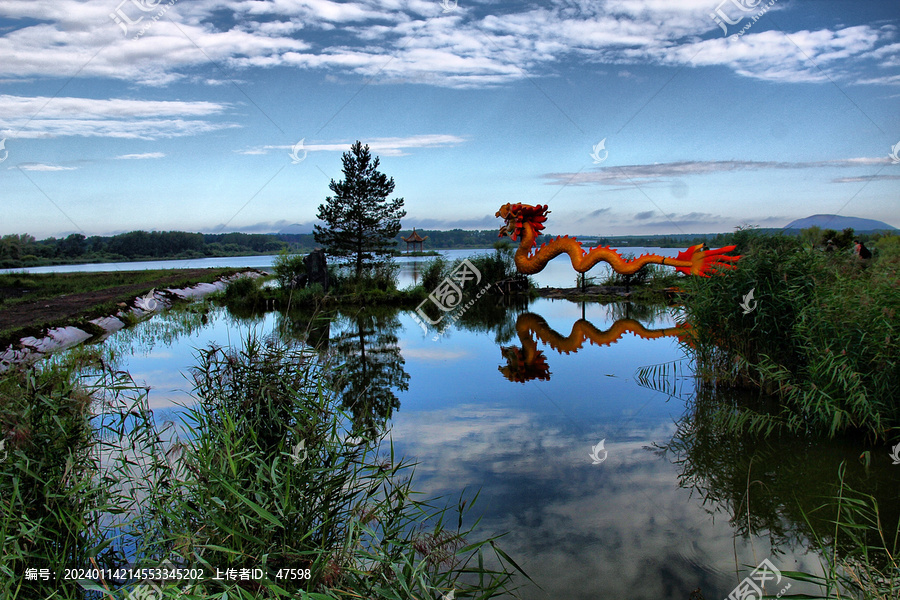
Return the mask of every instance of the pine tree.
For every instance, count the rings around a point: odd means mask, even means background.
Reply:
[[[337,257],[348,257],[350,263],[355,265],[356,278],[359,279],[364,269],[378,261],[377,256],[389,254],[395,243],[394,239],[400,229],[400,220],[406,215],[403,198],[386,199],[396,187],[393,178],[388,178],[377,170],[380,163],[379,157],[372,158],[368,147],[358,141],[342,156],[344,180],[339,182],[331,181],[329,187],[335,195],[326,198],[326,202],[318,207],[317,218],[325,223],[325,227],[317,225],[313,228],[315,240],[324,247],[327,254]]]

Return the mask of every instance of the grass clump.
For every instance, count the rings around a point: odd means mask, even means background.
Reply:
[[[511,591],[513,564],[491,539],[478,539],[463,525],[464,499],[448,508],[418,496],[413,487],[411,465],[397,459],[381,433],[374,439],[362,439],[340,407],[340,399],[324,387],[329,367],[311,349],[250,337],[235,350],[212,346],[201,351],[193,371],[195,405],[185,411],[180,428],[172,422],[158,428],[147,405],[147,392],[102,364],[90,385],[72,368],[45,371],[19,370],[0,379],[1,421],[8,458],[0,462],[0,575],[0,592],[4,598],[122,599],[146,582],[124,581],[106,576],[98,580],[62,581],[60,576],[67,567],[116,569],[127,563],[153,568],[167,562],[176,567],[202,569],[206,576],[178,582],[156,581],[163,597],[190,600],[217,598],[401,599],[438,598],[454,589],[455,598],[494,598]],[[263,578],[214,580],[216,569],[262,569]],[[56,581],[25,581],[24,568],[49,568],[57,574]]]
[[[139,398],[144,394],[124,375],[101,365],[98,376],[84,377],[76,374],[84,365],[45,364],[42,369],[13,369],[0,377],[0,438],[4,447],[0,452],[0,594],[10,600],[40,598],[81,600],[88,598],[84,582],[64,577],[68,568],[116,569],[126,562],[125,555],[114,546],[121,523],[118,517],[135,509],[146,473],[122,486],[122,467],[134,464],[134,449],[139,447],[138,438],[146,430],[148,411],[115,409],[124,391]],[[26,569],[47,569],[51,575],[49,579],[26,580]],[[96,363],[97,357],[89,351],[78,354],[83,364]]]
[[[743,231],[738,236],[742,258],[736,270],[715,277],[686,279],[684,286],[690,295],[685,312],[695,334],[690,341],[702,377],[715,385],[752,387],[775,395],[783,402],[783,411],[767,415],[742,415],[748,425],[758,428],[787,427],[791,430],[816,430],[832,435],[858,430],[875,439],[889,439],[900,425],[900,406],[894,400],[900,385],[900,289],[900,253],[883,252],[876,260],[865,261],[840,253],[828,253],[805,247],[798,238]]]
[[[273,271],[275,278],[282,289],[292,289],[298,287],[301,277],[306,274],[306,266],[305,261],[306,255],[297,253],[293,253],[285,249],[280,252],[273,264]]]
[[[820,594],[803,596],[815,600],[894,600],[900,596],[900,524],[893,528],[887,524],[877,499],[872,496],[858,493],[848,487],[844,481],[844,465],[840,471],[840,492],[819,510],[835,510],[831,543],[818,537],[814,538],[816,545],[823,549],[823,576],[802,572],[786,572],[785,575],[794,580],[815,584],[820,589]]]
[[[263,566],[270,579],[244,587],[260,598],[293,597],[298,592],[321,598],[430,598],[455,588],[457,597],[492,598],[506,588],[511,576],[504,569],[493,571],[481,565],[483,549],[493,546],[493,539],[473,543],[463,528],[461,515],[450,524],[449,512],[415,496],[410,465],[395,460],[392,447],[360,438],[332,395],[321,386],[327,375],[312,352],[250,337],[239,351],[212,347],[202,351],[193,373],[198,406],[187,413],[192,439],[183,449],[183,465],[189,475],[162,498],[167,527],[155,554],[174,551],[185,562],[213,567],[250,568]],[[280,569],[302,569],[310,575],[302,580],[277,579]],[[205,592],[235,592],[240,586],[207,583]],[[479,575],[478,584],[467,583],[460,577],[472,573]]]

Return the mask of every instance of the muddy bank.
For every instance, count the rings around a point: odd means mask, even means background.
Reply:
[[[49,353],[71,348],[87,341],[100,341],[131,323],[142,320],[169,308],[177,303],[201,298],[215,292],[224,290],[228,283],[242,277],[259,277],[265,274],[252,269],[221,278],[211,283],[201,283],[182,288],[164,288],[166,281],[183,281],[187,277],[199,277],[207,273],[204,269],[196,272],[183,272],[152,283],[142,283],[62,296],[58,298],[31,303],[17,305],[0,313],[0,324],[10,327],[21,326],[36,322],[58,321],[68,319],[77,320],[79,324],[52,327],[44,330],[40,334],[24,337],[0,350],[0,373],[8,369],[13,365],[36,362]],[[146,289],[148,285],[157,285],[150,293],[135,297],[129,302],[120,302],[115,313],[84,321],[83,314],[91,308],[119,298],[131,288],[135,291]]]

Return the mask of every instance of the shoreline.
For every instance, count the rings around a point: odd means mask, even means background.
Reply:
[[[177,273],[154,282],[147,282],[74,294],[17,305],[3,311],[4,322],[13,324],[8,329],[22,331],[25,335],[14,333],[0,344],[0,374],[17,365],[34,363],[51,353],[68,349],[89,341],[101,341],[113,333],[182,302],[195,300],[223,290],[232,281],[245,277],[259,278],[264,274],[257,270],[247,269],[232,274],[219,276],[212,282],[199,281],[185,287],[164,287],[166,281],[184,280],[185,276],[200,279],[203,273],[196,269],[191,273]],[[129,302],[116,302],[120,309],[111,313],[95,316],[98,308],[133,289],[145,289],[153,287],[149,293],[132,297]],[[28,330],[34,331],[30,336]]]

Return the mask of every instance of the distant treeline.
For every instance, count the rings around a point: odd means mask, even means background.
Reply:
[[[616,247],[686,247],[690,245],[705,242],[711,246],[728,245],[733,238],[733,233],[653,236],[600,236],[578,235],[578,239],[582,239],[591,245],[610,245]],[[423,237],[428,236],[424,244],[424,249],[486,248],[490,248],[500,239],[517,246],[519,241],[513,242],[508,238],[498,238],[498,229],[474,231],[457,229],[446,231],[417,229],[417,233]],[[403,230],[397,237],[408,237],[412,230]],[[542,234],[541,239],[551,239],[558,234]],[[399,248],[405,251],[407,243],[400,241]]]
[[[176,231],[162,232],[134,231],[112,236],[85,236],[81,234],[72,234],[64,238],[49,238],[39,241],[29,234],[7,235],[0,238],[0,268],[12,268],[46,264],[140,260],[145,259],[195,258],[276,253],[291,244],[275,235],[234,233],[207,234]]]
[[[0,268],[14,268],[53,264],[127,261],[153,259],[185,259],[262,254],[275,254],[286,248],[298,252],[307,252],[317,247],[313,234],[263,234],[225,233],[211,234],[176,231],[160,232],[133,231],[111,236],[86,236],[76,233],[63,238],[51,237],[40,241],[27,234],[14,234],[0,237]],[[734,244],[734,233],[649,236],[578,236],[587,246],[608,245],[615,247],[673,247],[682,248],[706,242],[711,248]],[[426,237],[424,250],[490,248],[500,239],[510,242],[509,238],[499,238],[497,229],[475,231],[455,229],[447,231],[417,230],[420,236]],[[784,233],[797,233],[816,244],[833,237],[840,247],[847,247],[854,236],[852,228],[839,232],[813,227],[802,232],[790,230]],[[407,246],[400,238],[408,236],[412,230],[402,230],[397,237],[397,251],[405,251]],[[865,241],[871,236],[863,234],[856,236]]]

